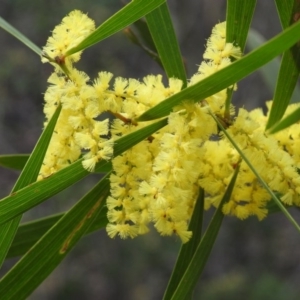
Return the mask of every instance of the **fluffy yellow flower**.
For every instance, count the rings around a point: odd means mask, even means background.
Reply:
[[[95,29],[94,21],[89,18],[79,10],[73,10],[68,16],[64,17],[61,24],[56,26],[48,40],[46,45],[43,49],[43,51],[46,55],[46,57],[44,56],[42,60],[44,63],[49,61],[48,57],[55,61],[59,63],[66,62],[68,65],[68,62],[75,62],[79,60],[81,52],[76,53],[65,59],[65,55],[67,51],[76,46]]]
[[[152,222],[157,231],[164,236],[177,235],[183,243],[188,242],[192,235],[188,227],[200,187],[205,190],[205,208],[218,207],[238,164],[240,169],[230,200],[221,208],[224,214],[235,216],[242,220],[254,215],[260,220],[264,218],[268,212],[266,207],[270,197],[259,181],[229,142],[220,133],[209,111],[222,117],[225,111],[226,89],[198,102],[184,101],[169,114],[167,126],[117,157],[113,157],[113,145],[121,137],[152,123],[152,121],[136,124],[135,119],[147,110],[180,91],[182,87],[182,81],[175,78],[169,79],[169,85],[164,86],[161,75],[147,75],[142,81],[118,77],[112,82],[113,74],[101,71],[92,83],[86,74],[75,69],[72,64],[79,59],[79,53],[65,58],[67,51],[81,42],[94,28],[94,22],[77,10],[65,17],[60,25],[55,28],[44,49],[50,61],[65,64],[68,71],[65,75],[57,68],[48,81],[50,85],[45,94],[45,105],[44,110],[47,123],[58,105],[63,106],[40,173],[40,179],[61,169],[83,156],[83,168],[92,172],[100,159],[112,160],[113,171],[110,177],[111,193],[107,200],[108,218],[107,232],[110,237],[133,238],[149,231],[149,226]],[[250,112],[240,109],[238,114],[227,127],[228,131],[260,175],[273,191],[279,194],[283,203],[287,205],[300,205],[300,180],[296,169],[300,167],[300,133],[298,123],[272,137],[264,131],[267,118],[259,108]],[[241,58],[240,48],[226,42],[226,23],[219,23],[214,27],[198,71],[191,79],[189,85],[193,84],[229,65],[232,59]],[[106,117],[106,111],[116,117],[112,122]],[[299,106],[288,107],[287,115]]]

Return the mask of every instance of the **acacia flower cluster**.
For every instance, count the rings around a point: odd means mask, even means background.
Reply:
[[[225,116],[226,89],[199,102],[184,101],[169,114],[167,126],[153,134],[151,138],[143,141],[117,157],[113,157],[113,145],[118,139],[151,123],[151,121],[135,123],[130,121],[182,89],[182,81],[171,77],[166,88],[162,82],[162,75],[148,75],[141,81],[134,79],[117,78],[111,83],[113,75],[108,72],[100,72],[95,80],[91,81],[88,75],[76,69],[73,64],[79,59],[80,53],[66,56],[66,52],[75,46],[94,30],[94,22],[81,12],[73,11],[54,30],[45,47],[43,61],[48,61],[55,65],[55,70],[48,80],[50,84],[45,94],[45,105],[46,125],[60,103],[62,109],[39,176],[42,179],[67,166],[83,156],[83,167],[92,172],[99,160],[112,160],[113,171],[110,177],[111,193],[107,200],[108,216],[107,234],[112,238],[118,235],[122,238],[133,237],[148,232],[151,222],[161,235],[168,236],[174,234],[178,235],[184,244],[192,235],[188,226],[200,188],[205,189],[205,209],[218,206],[237,165],[241,159],[234,147],[220,134],[211,113],[220,116]],[[249,112],[241,108],[236,118],[231,107],[232,121],[227,130],[274,192],[280,193],[283,202],[288,205],[300,205],[300,180],[296,173],[300,164],[299,129],[296,125],[274,136],[269,136],[264,130],[267,118],[260,109]],[[222,207],[224,214],[235,215],[242,220],[253,214],[262,220],[268,213],[266,206],[270,199],[269,195],[246,164],[242,162],[235,186],[230,201]],[[197,73],[191,77],[189,85],[193,85],[204,78],[229,65],[233,59],[241,58],[240,49],[231,43],[226,43],[226,23],[216,24],[208,41],[203,61],[200,65]],[[103,114],[108,112],[116,117],[112,122]],[[290,106],[289,111],[293,110],[296,106]]]

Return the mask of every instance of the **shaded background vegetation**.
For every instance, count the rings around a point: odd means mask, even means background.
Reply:
[[[83,239],[68,257],[32,295],[29,299],[160,299],[168,280],[181,242],[175,238],[162,238],[154,231],[147,235],[131,240],[109,239],[103,230]],[[253,218],[242,222],[227,216],[195,295],[195,299],[267,299],[298,299],[300,292],[299,281],[300,265],[299,260],[300,240],[296,231],[281,214],[275,214],[260,222]],[[47,79],[51,72],[51,66],[42,64],[36,55],[4,31],[0,32],[0,154],[15,153],[30,153],[43,127],[43,93],[47,86]],[[51,31],[67,13],[74,9],[79,9],[87,13],[98,25],[123,6],[119,0],[94,0],[44,1],[0,0],[0,15],[27,36],[40,47],[44,45]],[[168,0],[181,49],[186,62],[189,78],[196,70],[201,61],[205,43],[210,34],[212,26],[225,19],[226,7],[226,0],[194,0],[180,1]],[[162,74],[161,68],[139,48],[129,42],[122,32],[85,51],[78,67],[94,78],[100,70],[111,71],[115,76],[132,77],[141,79],[148,74]],[[27,220],[66,210],[98,180],[99,176],[93,175],[23,216]],[[265,86],[259,73],[255,73],[239,84],[239,88],[234,97],[234,105],[254,108],[263,105],[265,101],[272,98],[272,94]],[[265,0],[258,3],[252,26],[268,39],[278,33],[281,29],[273,0]],[[0,169],[0,198],[8,194],[18,176],[16,172]],[[16,260],[6,262],[0,274],[8,270]],[[299,223],[299,211],[292,213]],[[208,212],[207,219],[212,212]]]

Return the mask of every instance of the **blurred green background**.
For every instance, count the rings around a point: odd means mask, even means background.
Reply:
[[[131,240],[109,239],[104,230],[85,237],[65,260],[28,299],[42,299],[48,300],[71,299],[132,299],[155,300],[161,298],[172,270],[180,244],[177,238],[162,238],[154,231],[147,235]],[[228,216],[225,220],[213,251],[194,295],[194,299],[300,299],[300,265],[299,261],[300,245],[299,234],[280,213],[269,216],[265,221],[260,222],[253,218],[242,222]],[[43,94],[47,86],[47,80],[52,70],[51,66],[40,63],[40,58],[4,31],[0,30],[0,154],[17,153],[30,153],[41,132],[43,124]],[[0,0],[0,15],[32,40],[38,46],[42,47],[53,29],[67,13],[74,9],[80,9],[94,19],[97,26],[123,6],[120,0],[76,0],[44,1]],[[204,1],[191,0],[183,1],[168,0],[182,53],[187,65],[188,77],[195,73],[201,61],[205,43],[210,34],[212,28],[216,23],[225,19],[226,7],[226,0]],[[148,74],[162,74],[161,68],[139,48],[128,41],[124,34],[120,33],[85,51],[78,66],[93,79],[100,70],[111,71],[115,76],[132,77],[141,79]],[[66,210],[98,180],[100,176],[93,175],[43,204],[35,208],[24,216],[25,221]],[[265,85],[260,73],[255,73],[239,83],[238,90],[234,96],[234,105],[249,108],[263,106],[265,101],[272,98],[272,93]],[[258,1],[252,27],[268,39],[280,32],[281,28],[273,0]],[[0,198],[6,196],[11,189],[18,175],[16,171],[0,169]],[[4,274],[17,260],[13,259],[6,262],[0,274]],[[300,222],[299,211],[292,211],[294,217]],[[206,223],[213,212],[209,211],[206,217]]]

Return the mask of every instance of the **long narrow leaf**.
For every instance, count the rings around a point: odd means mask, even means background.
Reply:
[[[242,52],[244,51],[248,33],[256,4],[257,0],[249,0],[245,1],[235,0],[227,0],[226,26],[226,42],[233,43],[241,48]]]
[[[43,132],[36,145],[26,164],[15,185],[12,190],[12,194],[16,193],[20,189],[32,183],[36,180],[44,158],[46,152],[56,124],[58,118],[60,113],[61,107],[59,106],[56,110],[50,121],[48,125]],[[16,218],[11,220],[8,222],[1,222],[0,229],[0,267],[4,260],[17,229],[22,215],[16,215]]]
[[[234,62],[230,65],[212,75],[172,96],[147,111],[138,118],[139,121],[145,121],[163,117],[169,114],[173,107],[179,104],[184,100],[200,101],[220,91],[237,82],[268,62],[287,49],[288,49],[300,39],[300,22],[298,22],[257,49],[246,55],[242,58]]]
[[[280,120],[284,114],[290,102],[292,95],[297,83],[300,71],[300,45],[296,43],[296,45],[286,51],[283,56],[280,69],[278,76],[277,81],[273,102],[267,123],[266,130],[270,128]],[[290,25],[297,21],[292,17],[296,14],[300,15],[300,2],[292,0],[280,1],[276,0],[279,15],[284,29]],[[278,2],[286,2],[284,4]],[[287,22],[288,17],[290,21]]]
[[[231,180],[221,201],[219,206],[215,212],[213,217],[203,237],[200,242],[190,263],[171,299],[174,300],[179,300],[186,299],[186,296],[191,294],[202,272],[207,261],[215,241],[223,220],[224,216],[222,212],[222,208],[225,203],[230,199],[235,183],[238,173],[239,167],[238,165]]]
[[[2,28],[19,40],[29,48],[33,51],[40,56],[41,56],[41,54],[42,50],[38,47],[31,41],[25,36],[15,28],[4,20],[1,16],[0,18],[0,27]]]
[[[278,76],[274,97],[267,124],[265,129],[269,129],[277,123],[283,116],[289,104],[290,104],[292,95],[297,84],[300,71],[298,68],[297,64],[300,64],[300,48],[294,46],[294,55],[291,50],[286,51],[283,56],[280,69]]]
[[[237,151],[243,159],[247,164],[251,170],[259,180],[264,188],[266,189],[272,198],[276,203],[280,209],[297,230],[300,232],[300,228],[298,224],[293,217],[292,217],[283,204],[277,196],[269,187],[263,179],[256,170],[240,148],[234,140],[228,133],[224,128],[218,119],[212,114],[211,114],[214,119],[224,134],[232,144]]]
[[[268,132],[272,134],[289,127],[290,126],[300,121],[300,106],[299,108],[294,111],[294,112],[287,116],[274,126]]]
[[[226,25],[226,43],[232,43],[236,46],[239,46],[243,54],[245,46],[248,33],[256,4],[256,0],[241,1],[239,0],[227,0]],[[230,115],[231,106],[233,91],[233,87],[229,87],[227,90],[227,98],[225,104],[225,112],[224,116],[229,117]]]
[[[276,88],[277,74],[279,73],[280,65],[280,58],[276,58],[271,61],[258,70],[260,72],[265,84],[266,84],[270,92],[274,92]],[[255,30],[250,28],[248,35],[247,44],[247,48],[251,51],[260,46],[264,43],[266,42],[266,40],[259,32]],[[290,102],[293,103],[300,102],[300,89],[299,85],[296,85],[295,89]]]
[[[16,183],[11,192],[15,192],[20,189],[36,181],[37,178],[51,139],[55,126],[61,110],[61,106],[58,106],[50,121],[39,139],[32,153],[27,161],[25,166]]]
[[[275,0],[276,5],[278,13],[282,27],[285,28],[289,26],[291,19],[291,13],[293,9],[294,3],[297,1],[291,0],[283,0],[285,1],[279,0]]]
[[[24,167],[29,157],[29,154],[17,154],[13,155],[13,154],[11,155],[0,155],[0,166],[11,169],[18,170],[22,170]]]
[[[6,259],[23,255],[48,231],[51,227],[63,217],[67,213],[61,213],[26,223],[20,225],[15,236],[15,238],[7,254]],[[107,225],[107,211],[106,207],[103,207],[93,223],[88,229],[85,233],[85,235],[89,234],[103,228]]]
[[[0,155],[0,166],[15,170],[22,170],[24,167],[30,155],[28,154],[9,154],[5,155]],[[107,164],[101,168],[98,169],[97,172],[102,173],[110,172],[112,167],[110,163]]]
[[[204,202],[204,198],[205,194],[203,189],[200,189],[200,191],[189,226],[189,231],[193,231],[193,235],[191,239],[188,243],[182,245],[180,250],[178,256],[176,263],[171,276],[166,290],[163,299],[166,300],[170,300],[172,296],[175,291],[193,256],[196,250],[201,239],[201,235],[203,218]]]
[[[59,171],[46,179],[36,182],[16,192],[5,198],[1,199],[0,204],[0,224],[5,223],[11,219],[33,207],[78,181],[85,177],[90,173],[82,167],[82,160],[79,160],[71,165]],[[167,119],[163,119],[159,121],[127,135],[119,139],[114,146],[114,155],[116,156],[120,154],[146,138],[167,124]],[[97,173],[108,162],[104,161],[100,161],[95,168]]]
[[[132,1],[106,21],[102,24],[92,33],[87,37],[78,45],[67,52],[66,56],[70,55],[85,49],[95,44],[119,31],[123,29],[137,20],[149,13],[156,8],[165,2],[167,0],[136,0]]]
[[[59,264],[66,256],[94,221],[102,207],[105,199],[109,193],[109,180],[105,176],[101,181],[52,227],[8,273],[0,280],[1,300],[18,299],[26,299],[34,290]]]
[[[154,10],[146,16],[147,23],[157,50],[161,61],[168,78],[174,77],[183,80],[183,87],[185,87],[187,83],[186,75],[181,54],[169,11],[167,3],[161,4],[161,6]]]
[[[275,90],[277,77],[280,67],[280,58],[276,58],[266,64],[258,70],[260,73],[263,79],[265,84],[268,88],[268,89],[272,94],[274,90]],[[267,42],[266,38],[262,35],[256,30],[252,28],[249,29],[247,43],[246,45],[247,49],[251,51],[258,47]]]

